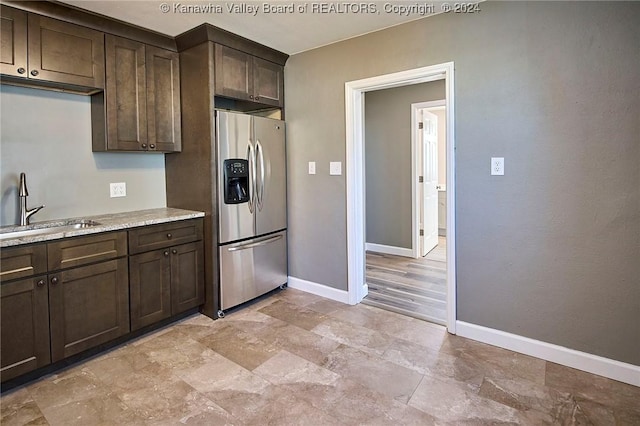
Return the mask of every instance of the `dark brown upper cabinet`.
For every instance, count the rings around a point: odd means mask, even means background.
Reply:
[[[177,53],[116,36],[106,35],[106,88],[104,94],[93,95],[92,104],[93,126],[93,151],[142,151],[179,152],[181,148],[180,94],[179,81],[179,58]]]
[[[18,79],[5,79],[5,81],[16,84],[32,86],[49,86],[66,88],[70,90],[86,93],[96,92],[104,88],[105,77],[104,60],[104,33],[80,26],[11,8],[3,5],[1,9],[2,21],[1,38],[2,36],[1,73],[11,77],[23,77]]]
[[[284,86],[283,67],[279,65],[254,56],[249,54],[220,44],[215,44],[215,91],[216,95],[229,98],[256,102],[272,106],[283,106],[283,90]]]
[[[1,36],[0,59],[0,73],[7,75],[22,77],[27,77],[27,14],[26,12],[0,5],[0,16],[1,20],[0,25]]]
[[[28,48],[29,78],[80,86],[103,89],[105,78],[104,53],[104,33],[64,22],[36,15],[31,13],[28,18]]]

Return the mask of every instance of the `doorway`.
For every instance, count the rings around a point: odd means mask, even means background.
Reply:
[[[365,257],[364,152],[364,93],[374,90],[404,86],[444,79],[445,84],[447,143],[447,210],[446,261],[447,268],[446,277],[447,298],[446,311],[446,325],[450,333],[455,333],[456,320],[455,239],[455,223],[454,218],[455,206],[454,129],[454,81],[453,76],[454,66],[453,62],[349,82],[345,83],[346,135],[347,148],[346,157],[347,181],[347,238],[349,303],[354,304],[361,302],[368,292],[365,276]]]

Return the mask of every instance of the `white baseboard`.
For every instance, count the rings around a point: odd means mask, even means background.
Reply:
[[[636,386],[640,386],[640,366],[622,362],[556,345],[486,327],[460,321],[456,321],[456,335],[507,349],[598,375]]]
[[[288,287],[296,289],[320,296],[340,302],[347,304],[349,304],[349,293],[346,291],[337,289],[321,284],[289,276],[288,279]]]
[[[366,243],[365,246],[366,251],[372,251],[380,253],[388,254],[413,258],[413,250],[411,249],[399,247],[384,245],[372,243]]]

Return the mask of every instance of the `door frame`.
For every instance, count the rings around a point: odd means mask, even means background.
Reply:
[[[423,166],[421,156],[422,149],[419,145],[419,139],[417,136],[417,114],[419,110],[443,107],[446,109],[446,99],[440,100],[415,103],[411,104],[411,144],[412,174],[411,176],[412,182],[412,251],[414,259],[420,257],[420,239],[419,235],[420,227],[420,205],[423,201],[420,190],[419,177],[423,171]]]
[[[456,331],[456,284],[455,209],[455,138],[454,115],[454,61],[441,64],[388,74],[345,83],[346,164],[346,182],[348,278],[349,304],[358,304],[368,292],[365,276],[365,215],[364,133],[364,94],[369,91],[410,85],[445,79],[445,89],[447,133],[447,261],[447,330],[454,335]]]

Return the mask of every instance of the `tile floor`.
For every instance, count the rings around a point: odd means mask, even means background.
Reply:
[[[640,388],[627,385],[516,353],[447,334],[442,327],[366,305],[348,306],[289,288],[215,322],[198,314],[72,367],[1,395],[2,425],[107,425],[128,424],[177,425],[181,424],[218,425],[368,425],[551,424],[640,425]]]

